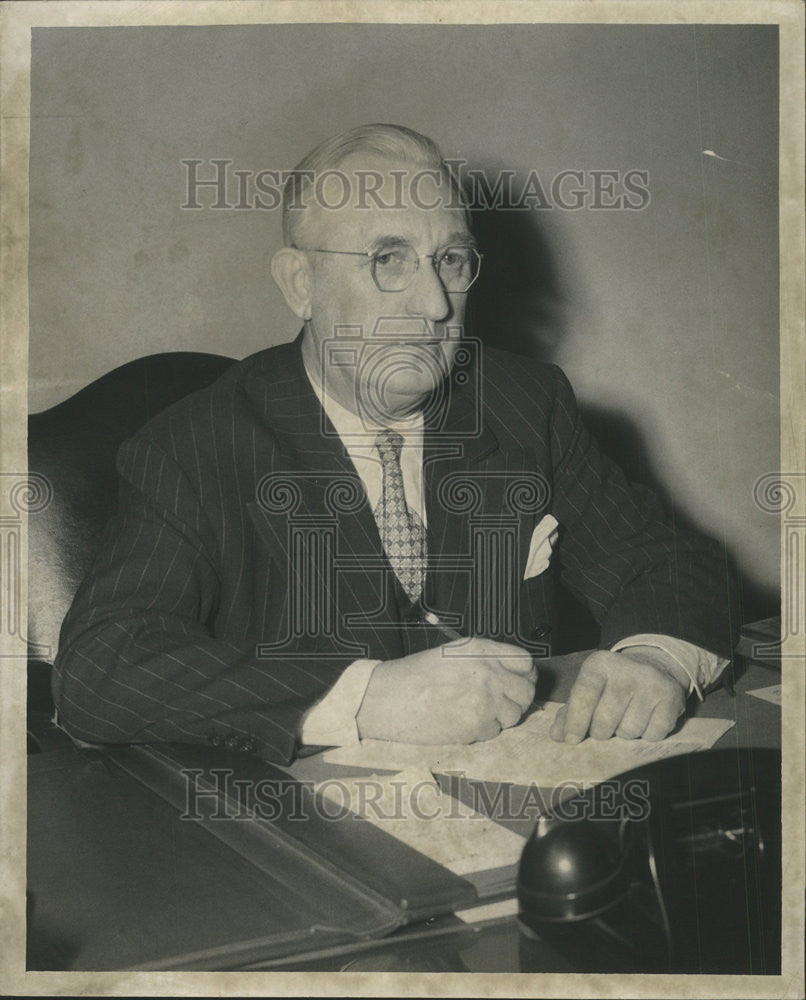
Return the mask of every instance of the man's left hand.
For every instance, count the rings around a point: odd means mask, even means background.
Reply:
[[[662,740],[671,732],[685,708],[688,686],[688,677],[676,661],[662,650],[642,646],[628,648],[616,653],[599,650],[587,657],[573,686],[567,704],[559,709],[551,730],[551,737],[558,742],[578,743],[588,735],[599,740],[605,740],[614,735],[628,739]]]

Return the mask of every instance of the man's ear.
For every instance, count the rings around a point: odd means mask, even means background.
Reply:
[[[273,255],[271,263],[271,272],[274,280],[280,289],[290,309],[303,320],[309,320],[311,316],[311,301],[313,290],[314,279],[309,259],[304,252],[294,248],[284,247]]]

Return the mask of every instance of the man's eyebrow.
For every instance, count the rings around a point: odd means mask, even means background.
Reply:
[[[443,243],[444,246],[459,244],[464,245],[476,246],[477,242],[471,233],[466,230],[452,232]]]
[[[397,235],[386,235],[376,237],[369,248],[369,252],[372,252],[390,247],[405,245],[411,245],[410,239],[406,237]]]
[[[377,236],[369,248],[368,253],[373,253],[391,247],[406,245],[412,246],[411,238],[400,235],[391,235]],[[476,240],[467,230],[459,231],[458,230],[449,234],[440,244],[439,248],[444,248],[453,245],[465,245],[476,246]]]

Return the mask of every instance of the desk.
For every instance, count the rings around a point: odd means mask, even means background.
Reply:
[[[514,917],[466,922],[450,915],[428,918],[380,940],[344,940],[343,927],[323,928],[323,935],[305,945],[306,930],[321,917],[321,910],[301,891],[289,871],[263,871],[193,822],[181,821],[176,810],[112,765],[105,753],[83,752],[70,748],[29,756],[28,882],[30,894],[29,969],[118,969],[147,966],[158,967],[169,956],[186,956],[187,963],[168,966],[193,968],[380,969],[406,971],[522,971],[524,960]],[[780,747],[780,708],[747,695],[747,691],[776,683],[778,675],[753,665],[737,682],[735,699],[720,689],[692,709],[695,713],[734,719],[737,725],[720,740],[719,747]],[[550,946],[535,944],[529,955],[530,968],[571,969]],[[542,695],[561,699],[574,674],[548,665]]]

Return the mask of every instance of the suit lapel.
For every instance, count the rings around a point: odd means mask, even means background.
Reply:
[[[266,386],[262,401],[265,421],[274,433],[277,445],[272,471],[257,483],[257,502],[248,505],[250,515],[266,545],[295,571],[300,552],[289,551],[291,536],[305,526],[332,534],[334,571],[326,583],[339,616],[335,626],[340,636],[353,638],[386,657],[400,656],[400,643],[395,630],[377,628],[379,622],[396,616],[396,592],[391,569],[382,548],[377,525],[363,486],[349,455],[310,385],[301,356],[301,336],[258,375]]]

